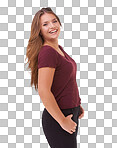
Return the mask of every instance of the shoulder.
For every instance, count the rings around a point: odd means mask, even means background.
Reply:
[[[41,47],[41,48],[39,52],[38,59],[38,68],[43,67],[52,67],[56,68],[57,66],[58,61],[58,57],[56,53],[53,48],[52,48],[49,46],[45,46]]]
[[[42,58],[40,59],[45,58],[47,58],[52,60],[53,59],[54,60],[55,58],[58,62],[58,55],[56,51],[55,52],[55,48],[54,50],[51,46],[42,46],[40,50],[38,55],[38,59]]]
[[[47,55],[48,56],[55,56],[57,59],[58,56],[55,50],[56,49],[51,48],[53,47],[47,46],[42,46],[39,52],[39,56]]]
[[[40,52],[47,52],[47,51],[52,53],[56,53],[55,50],[56,49],[54,49],[50,46],[42,46],[40,50]]]

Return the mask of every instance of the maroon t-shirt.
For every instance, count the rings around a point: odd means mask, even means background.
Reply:
[[[52,47],[48,45],[43,45],[41,49],[38,56],[38,68],[45,67],[54,67],[55,69],[55,71],[52,84],[51,91],[53,94],[56,100],[58,105],[61,109],[65,109],[72,108],[79,106],[81,103],[81,99],[79,96],[78,85],[77,87],[76,76],[77,66],[75,61],[63,50],[62,46],[59,45],[59,47],[63,53],[64,53],[65,57],[60,54]]]

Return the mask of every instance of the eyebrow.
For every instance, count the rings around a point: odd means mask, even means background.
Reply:
[[[43,24],[49,21],[46,21],[41,24]],[[53,19],[51,20],[53,20],[57,19],[55,18]]]

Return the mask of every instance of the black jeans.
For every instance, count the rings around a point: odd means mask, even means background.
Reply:
[[[71,119],[75,122],[77,123],[76,131],[71,134],[64,130],[60,125],[49,113],[46,109],[45,107],[42,114],[42,125],[44,133],[49,145],[50,145],[51,148],[77,148],[77,137],[79,121],[78,117],[79,119],[80,106],[77,107],[68,109],[61,109],[62,113],[66,116],[65,117],[71,114],[73,114],[73,115]]]

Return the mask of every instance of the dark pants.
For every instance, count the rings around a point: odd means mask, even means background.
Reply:
[[[71,134],[64,130],[56,120],[50,115],[46,109],[45,107],[42,115],[42,124],[43,130],[49,145],[50,145],[51,148],[77,148],[77,137],[79,121],[78,117],[79,117],[80,106],[77,107],[68,109],[61,109],[61,110],[65,116],[65,117],[71,114],[73,114],[73,115],[71,119],[75,122],[77,123],[76,131]]]

